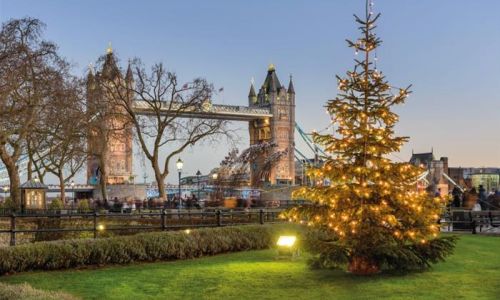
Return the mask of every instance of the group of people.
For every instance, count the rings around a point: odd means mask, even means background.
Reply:
[[[472,187],[471,189],[462,191],[456,185],[451,192],[452,199],[451,206],[454,207],[462,207],[467,209],[478,210],[500,210],[500,191],[497,189],[493,189],[489,192],[485,189],[483,185],[479,185],[479,188]]]
[[[156,199],[152,198],[148,198],[143,200],[121,200],[116,197],[110,201],[106,199],[102,200],[99,199],[95,200],[90,199],[91,206],[95,209],[118,210],[132,210],[141,209],[150,209],[167,208],[176,209],[181,207],[191,209],[197,209],[201,208],[200,202],[198,198],[193,194],[193,195],[180,198],[180,202],[178,196],[173,197],[171,200],[160,201]]]

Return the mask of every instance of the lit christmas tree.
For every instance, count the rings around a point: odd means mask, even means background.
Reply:
[[[372,3],[367,1],[365,20],[355,17],[363,36],[356,41],[347,41],[349,45],[361,59],[355,59],[355,68],[344,77],[337,76],[339,93],[335,99],[328,102],[327,107],[336,133],[323,135],[317,133],[313,135],[315,142],[324,146],[326,151],[331,154],[320,167],[309,169],[309,176],[331,184],[300,188],[293,196],[311,200],[314,204],[301,206],[290,210],[285,215],[290,221],[307,223],[312,229],[307,241],[309,251],[315,255],[314,264],[319,267],[346,267],[354,274],[372,274],[384,269],[423,269],[440,260],[452,251],[455,243],[455,237],[439,237],[440,228],[437,222],[446,200],[434,198],[423,191],[417,191],[416,180],[423,170],[408,163],[396,163],[387,158],[388,154],[399,151],[402,145],[409,138],[394,136],[394,127],[399,117],[390,109],[393,105],[403,103],[409,94],[409,87],[394,91],[381,72],[377,70],[374,52],[382,42],[374,33],[375,23],[379,16],[372,13]]]

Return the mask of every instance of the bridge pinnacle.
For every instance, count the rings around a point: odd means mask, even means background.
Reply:
[[[293,83],[292,76],[292,74],[290,74],[290,79],[288,89],[288,93],[291,94],[295,94]]]
[[[113,52],[112,45],[110,41],[108,44],[108,46],[107,51],[106,49],[107,54],[112,54]]]

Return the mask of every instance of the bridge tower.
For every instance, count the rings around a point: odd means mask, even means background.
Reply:
[[[110,85],[114,81],[124,81],[128,85],[133,85],[134,83],[130,64],[124,77],[117,65],[116,59],[110,46],[109,47],[101,70],[95,73],[91,68],[87,77],[87,104],[90,110],[94,109],[104,116],[100,122],[102,122],[94,132],[89,132],[87,140],[89,151],[94,154],[89,156],[87,162],[87,175],[88,183],[95,185],[99,184],[99,178],[103,173],[100,165],[104,164],[106,170],[105,179],[108,184],[122,184],[128,182],[133,173],[132,153],[132,140],[133,136],[132,127],[122,118],[120,118],[120,109],[112,100],[110,90],[106,90],[106,85]]]
[[[294,184],[295,176],[294,147],[295,113],[295,93],[291,75],[289,83],[288,89],[282,86],[276,74],[275,66],[270,63],[266,78],[257,95],[252,81],[248,98],[250,107],[258,107],[269,108],[273,116],[269,119],[252,120],[249,125],[250,146],[266,142],[274,143],[278,146],[272,151],[287,151],[278,162],[274,163],[272,168],[267,172],[263,174],[258,170],[262,170],[267,158],[271,157],[272,153],[266,153],[257,158],[251,165],[251,185],[256,186],[263,182],[274,184],[285,184],[290,185]]]

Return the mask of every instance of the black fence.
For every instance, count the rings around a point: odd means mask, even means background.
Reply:
[[[443,215],[441,223],[450,231],[469,231],[475,234],[479,231],[480,232],[486,231],[486,232],[494,230],[496,228],[500,227],[500,210],[474,211],[468,210],[450,209]]]
[[[89,238],[107,237],[113,235],[123,235],[146,231],[154,231],[177,230],[196,228],[252,224],[260,224],[282,222],[279,215],[285,208],[263,209],[235,209],[207,208],[202,210],[147,209],[141,211],[127,212],[79,212],[75,210],[63,210],[53,211],[47,210],[27,211],[22,214],[11,213],[0,215],[0,242],[6,245],[14,245],[26,242],[84,237]],[[446,231],[466,231],[474,233],[480,232],[498,232],[494,229],[500,227],[500,210],[484,211],[459,210],[454,209],[445,212],[440,221],[442,229]]]
[[[12,246],[18,244],[18,234],[35,234],[35,240],[47,240],[43,238],[56,239],[58,234],[72,232],[81,233],[85,232],[90,234],[95,238],[106,235],[110,232],[116,232],[120,234],[127,234],[144,231],[186,230],[191,228],[214,227],[251,224],[260,224],[282,222],[279,216],[282,209],[225,210],[221,209],[189,210],[174,210],[163,209],[128,213],[100,213],[96,212],[80,213],[73,211],[46,211],[35,213],[34,212],[21,214],[0,215],[0,235],[10,235],[8,244]]]

